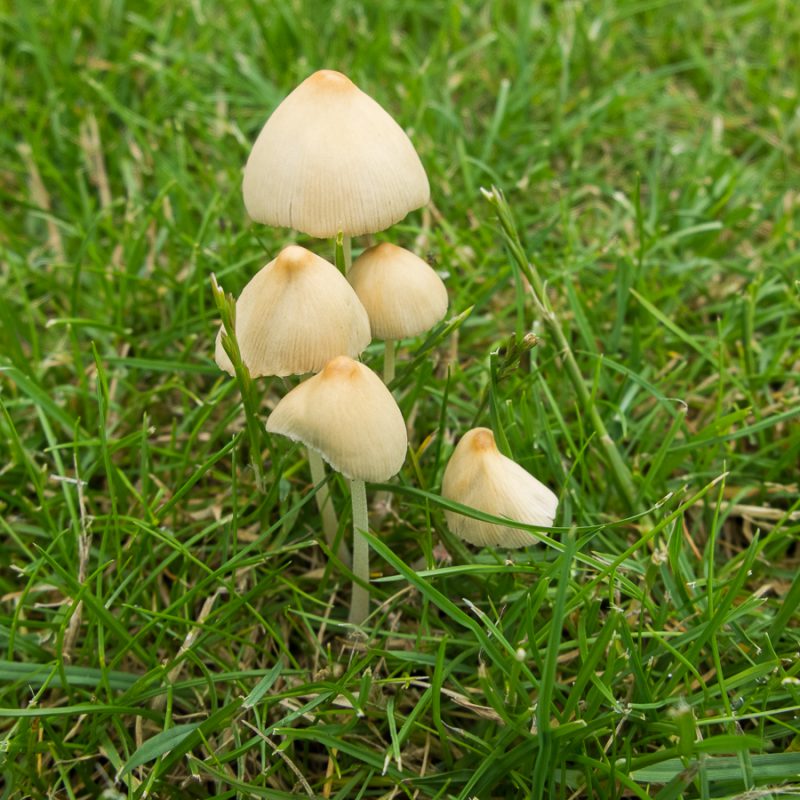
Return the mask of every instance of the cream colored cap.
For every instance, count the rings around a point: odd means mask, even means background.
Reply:
[[[383,243],[366,250],[354,263],[348,275],[348,279],[368,313],[373,337],[381,339],[401,339],[417,335],[428,330],[444,317],[448,304],[447,291],[441,279],[428,264],[410,251],[390,243]]]
[[[408,444],[405,423],[395,400],[378,376],[365,366],[345,356],[340,356],[329,362],[320,373],[306,380],[282,398],[269,417],[266,425],[268,432],[280,434],[314,449],[338,472],[352,480],[373,481],[387,480],[399,471],[405,459]]]
[[[429,201],[430,191],[426,173],[408,136],[382,107],[338,71],[322,70],[311,75],[281,102],[266,122],[255,143],[246,164],[243,183],[244,202],[250,216],[257,222],[296,229],[320,238],[334,237],[340,230],[346,235],[353,236],[386,229]]]
[[[444,474],[442,492],[445,498],[491,515],[534,526],[547,527],[552,525],[556,513],[558,501],[555,494],[515,462],[500,453],[496,446],[492,431],[486,428],[474,428],[464,435],[453,452]],[[530,533],[508,526],[480,521],[451,511],[445,511],[447,522],[452,532],[468,542],[480,546],[488,545],[497,547],[516,548],[533,544],[535,540]]]
[[[344,354],[357,357],[371,341],[368,316],[348,282],[333,265],[302,247],[293,245],[282,250],[278,256],[258,272],[244,288],[236,304],[236,333],[243,361],[253,377],[268,375],[284,376],[319,371],[335,356]],[[222,347],[221,330],[216,342],[215,359],[220,368],[234,375],[233,365]]]

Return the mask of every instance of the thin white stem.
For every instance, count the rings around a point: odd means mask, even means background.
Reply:
[[[384,343],[385,347],[384,356],[384,368],[383,372],[384,384],[387,385],[395,378],[395,341],[391,339],[386,339]]]
[[[315,497],[316,503],[322,519],[322,525],[325,538],[330,548],[334,549],[338,528],[338,520],[326,481],[325,465],[319,453],[311,448],[306,448],[313,484],[318,487]],[[351,564],[349,551],[344,541],[340,541],[337,551],[338,558],[347,566]]]
[[[350,480],[353,517],[353,572],[356,579],[353,584],[349,622],[354,625],[362,625],[369,613],[369,590],[366,585],[369,581],[369,546],[367,540],[362,532],[368,531],[368,512],[365,482],[357,480]]]

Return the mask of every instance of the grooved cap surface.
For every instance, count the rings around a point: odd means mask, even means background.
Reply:
[[[293,228],[320,238],[335,236],[340,230],[346,235],[354,236],[385,229],[428,202],[430,191],[426,173],[408,136],[384,109],[342,74],[331,70],[322,70],[311,75],[283,100],[268,119],[256,140],[245,167],[243,186],[244,201],[249,215],[257,222]]]
[[[306,380],[281,399],[267,420],[267,430],[290,438],[316,450],[336,471],[353,480],[372,481],[387,480],[399,471],[405,459],[408,444],[405,423],[395,400],[378,376],[365,366],[345,356],[331,360],[320,373]]]
[[[368,313],[373,336],[380,339],[400,339],[416,336],[430,329],[443,318],[447,310],[448,300],[446,288],[437,274],[427,263],[410,251],[390,243],[382,243],[366,250],[353,264],[348,279]]]
[[[445,498],[494,516],[505,517],[512,521],[536,526],[547,527],[553,524],[558,502],[555,494],[515,462],[500,453],[496,446],[492,431],[486,428],[475,428],[466,433],[456,447],[446,468],[443,480],[442,494]],[[517,548],[533,544],[535,540],[530,533],[508,526],[480,521],[452,511],[444,511],[450,531],[474,545]]]
[[[357,356],[366,348],[371,339],[368,315],[346,279],[333,265],[304,248],[293,245],[284,249],[277,257],[258,272],[244,288],[236,304],[236,333],[242,358],[253,377],[268,375],[284,376],[319,371],[336,355]],[[233,366],[222,346],[220,329],[215,346],[215,359],[220,368],[233,375]]]

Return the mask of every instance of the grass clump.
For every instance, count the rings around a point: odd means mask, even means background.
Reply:
[[[585,4],[343,3],[318,4],[13,4],[0,10],[3,53],[0,351],[0,645],[0,759],[5,797],[453,797],[728,797],[744,792],[791,793],[797,774],[800,429],[796,74],[800,19],[786,3]],[[411,131],[432,183],[433,203],[392,230],[392,240],[426,256],[446,278],[452,315],[429,337],[403,343],[392,388],[410,428],[411,455],[395,483],[372,487],[392,494],[373,547],[373,592],[379,603],[365,638],[353,640],[345,620],[349,578],[323,543],[303,452],[280,443],[266,450],[263,493],[249,462],[259,424],[284,391],[270,384],[261,395],[261,417],[245,412],[237,387],[211,361],[218,316],[208,276],[234,293],[291,239],[289,232],[252,228],[239,195],[242,163],[270,108],[315,68],[341,69]],[[448,534],[439,488],[455,437],[476,424],[493,428],[500,449],[559,493],[559,528],[537,534],[539,545],[511,554],[469,550]],[[494,185],[504,192],[512,230],[479,191]],[[341,481],[329,480],[334,499],[346,496]],[[556,315],[560,336],[540,306]]]

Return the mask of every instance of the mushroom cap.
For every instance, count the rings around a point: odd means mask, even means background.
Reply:
[[[304,381],[281,399],[269,416],[266,427],[269,432],[280,434],[314,449],[337,471],[352,480],[373,481],[387,480],[399,471],[405,459],[407,448],[407,432],[401,412],[393,397],[378,376],[365,366],[345,356],[339,356],[330,361],[320,373]]]
[[[466,433],[456,447],[446,468],[443,480],[442,494],[445,498],[494,516],[505,517],[514,522],[543,527],[552,525],[556,512],[558,501],[555,494],[515,462],[498,451],[492,431],[486,428],[475,428]],[[479,546],[489,545],[498,547],[515,548],[527,546],[535,542],[530,533],[508,526],[481,521],[452,511],[445,511],[446,520],[451,531],[466,541]]]
[[[354,262],[348,275],[348,279],[368,313],[373,336],[380,339],[400,339],[415,336],[428,330],[445,316],[448,304],[448,296],[444,284],[437,274],[427,263],[410,251],[387,242],[369,248]]]
[[[311,75],[283,100],[268,119],[256,140],[246,164],[243,182],[244,201],[249,215],[257,222],[293,228],[320,238],[333,237],[341,230],[345,235],[353,236],[385,229],[428,202],[430,191],[426,173],[408,136],[384,109],[342,74],[331,70],[321,70]]]
[[[284,376],[319,371],[335,356],[343,354],[358,356],[371,340],[367,313],[344,276],[333,265],[306,249],[293,245],[281,251],[278,256],[259,271],[244,288],[236,304],[236,333],[243,361],[253,377],[268,375]],[[222,370],[234,375],[233,365],[222,347],[220,329],[215,346],[215,360]]]

